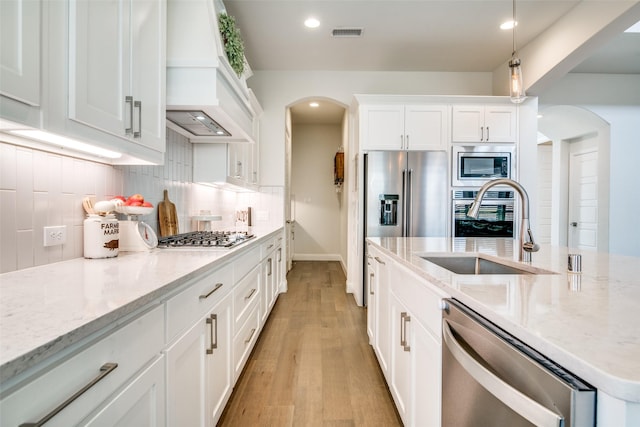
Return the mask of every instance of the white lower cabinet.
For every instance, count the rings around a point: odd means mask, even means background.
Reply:
[[[231,349],[232,297],[229,293],[206,315],[200,319],[166,351],[167,361],[167,410],[169,426],[214,426],[220,416],[232,389],[231,376]]]
[[[399,413],[405,426],[440,426],[440,393],[441,343],[437,340],[420,324],[416,318],[399,299],[392,294],[390,298],[392,339],[391,344],[391,381],[390,388]]]
[[[404,267],[399,265],[376,247],[369,245],[368,253],[371,257],[368,262],[375,276],[368,306],[368,316],[373,319],[373,325],[368,328],[374,332],[371,342],[404,426],[439,426],[441,421],[441,320],[440,301],[447,296],[437,288]]]
[[[111,426],[126,427],[161,427],[166,425],[165,418],[165,390],[164,359],[161,355],[147,368],[134,379],[123,391],[119,393],[99,412],[81,424],[88,427],[107,427]]]
[[[88,418],[96,425],[137,425],[154,426],[157,421],[162,421],[157,415],[164,410],[164,375],[156,366],[162,364],[161,351],[164,344],[164,306],[158,306],[131,320],[125,325],[92,343],[86,348],[71,356],[63,362],[43,364],[38,375],[0,400],[0,425],[5,426],[33,425],[64,426],[84,425],[84,420]],[[139,424],[116,424],[115,416],[135,417]],[[72,400],[67,406],[62,405],[68,399]]]

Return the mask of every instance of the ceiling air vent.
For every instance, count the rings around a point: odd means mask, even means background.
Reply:
[[[335,37],[361,37],[363,29],[361,28],[334,28],[332,31],[332,36]]]

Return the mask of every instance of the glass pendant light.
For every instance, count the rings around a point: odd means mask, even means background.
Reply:
[[[513,27],[512,32],[513,46],[512,57],[508,64],[510,75],[509,85],[510,89],[510,98],[513,103],[521,103],[526,99],[526,95],[524,91],[521,66],[521,62],[516,53],[516,28],[517,24],[516,19],[516,11],[515,0],[513,0],[512,13],[513,11]]]

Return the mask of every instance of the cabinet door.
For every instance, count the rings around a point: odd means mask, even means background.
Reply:
[[[485,108],[485,140],[489,142],[517,142],[517,107],[506,105],[487,105]]]
[[[441,422],[441,345],[418,321],[411,324],[409,340],[411,349],[412,367],[411,414],[411,425],[420,426],[439,426]]]
[[[119,393],[98,413],[82,425],[90,427],[108,427],[112,426],[125,427],[137,427],[141,426],[152,427],[165,427],[165,388],[164,361],[163,357],[159,357],[155,362],[134,379]]]
[[[40,72],[41,2],[32,0],[1,0],[0,5],[0,94],[30,105],[36,106],[40,104]]]
[[[398,150],[403,149],[404,143],[404,105],[385,105],[381,106],[363,106],[361,119],[363,128],[361,133],[362,137],[362,148],[366,150]]]
[[[376,349],[376,338],[377,310],[378,312],[377,299],[376,273],[375,269],[376,265],[371,252],[371,247],[368,248],[367,263],[366,286],[367,322],[367,332],[369,339],[369,341],[373,348]]]
[[[223,411],[233,388],[232,377],[232,356],[231,352],[232,342],[232,315],[231,311],[232,303],[232,295],[230,294],[214,308],[209,316],[210,321],[207,325],[207,330],[211,335],[208,342],[210,352],[206,356],[206,380],[207,384],[206,399],[206,415],[205,424],[210,427],[215,426]]]
[[[230,394],[232,386],[231,367],[231,326],[232,322],[231,309],[232,294],[229,294],[204,317],[200,320],[171,346],[166,352],[167,362],[167,409],[168,425],[203,426],[214,426],[222,411]]]
[[[167,364],[167,425],[172,426],[185,425],[183,426],[205,427],[206,406],[205,401],[205,387],[207,387],[206,367],[206,351],[210,344],[208,337],[208,326],[205,321],[209,316],[200,320],[171,346],[166,352]]]
[[[373,257],[377,267],[376,298],[376,321],[375,329],[376,333],[375,348],[381,368],[386,378],[389,378],[390,347],[391,343],[391,321],[389,313],[389,279],[395,275],[390,273],[391,263],[380,255]]]
[[[482,142],[484,139],[484,107],[476,105],[454,105],[452,108],[452,141],[457,142]]]
[[[412,425],[410,421],[410,406],[412,382],[412,376],[411,343],[407,342],[407,336],[410,336],[412,327],[411,318],[407,311],[405,306],[391,293],[390,301],[391,351],[391,358],[390,373],[391,381],[389,385],[393,397],[399,414],[405,426]]]
[[[141,133],[140,137],[133,139],[138,143],[158,151],[165,152],[165,145],[166,121],[165,117],[166,59],[166,42],[165,38],[166,14],[166,1],[131,0],[131,21],[132,25],[131,44],[131,94],[134,100],[140,102],[139,106],[134,106],[134,118],[133,129]]]
[[[133,99],[127,100],[126,96],[132,96],[129,71],[131,66],[130,37],[130,0],[99,1],[71,0],[69,4],[69,56],[68,85],[69,89],[68,112],[70,119],[108,132],[118,136],[125,136],[132,133]]]
[[[412,150],[442,150],[446,149],[448,135],[447,131],[448,117],[448,107],[439,105],[409,105],[405,107],[405,149]]]

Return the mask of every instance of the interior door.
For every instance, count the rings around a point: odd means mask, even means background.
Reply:
[[[570,146],[569,175],[569,212],[568,233],[569,247],[590,250],[597,250],[598,244],[598,235],[597,231],[598,221],[598,150],[597,145],[592,139],[573,143]]]

